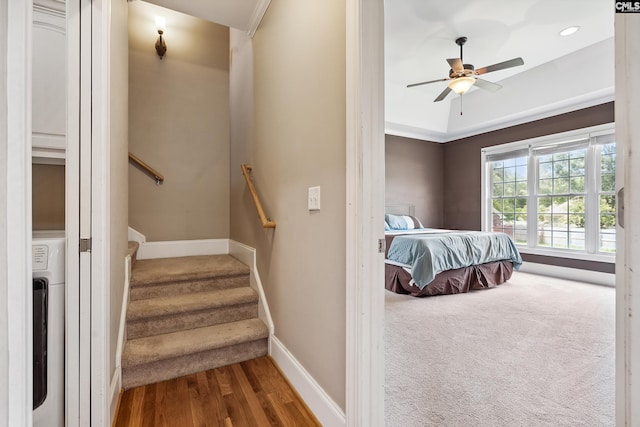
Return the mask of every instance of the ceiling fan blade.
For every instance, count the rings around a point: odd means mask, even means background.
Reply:
[[[454,58],[450,59],[447,59],[447,61],[453,71],[457,73],[461,73],[464,72],[464,68],[462,62],[460,58]]]
[[[522,58],[518,57],[510,60],[499,63],[494,64],[489,66],[477,69],[475,73],[478,75],[486,74],[487,73],[500,70],[522,65],[525,63]]]
[[[476,78],[475,85],[483,89],[493,92],[495,92],[502,88],[502,86],[496,83],[491,82],[483,79]]]
[[[438,102],[443,100],[451,91],[452,90],[448,87],[446,87],[434,101],[434,102]]]
[[[407,88],[423,85],[438,82],[446,81],[450,80],[447,78],[443,78],[445,79],[440,79],[422,82],[416,83],[411,84],[407,85]]]

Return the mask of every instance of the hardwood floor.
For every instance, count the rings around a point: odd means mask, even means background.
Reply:
[[[123,393],[114,427],[135,427],[140,426],[163,427],[219,426],[223,427],[240,426],[320,426],[320,424],[282,375],[269,356],[232,365],[127,390]]]

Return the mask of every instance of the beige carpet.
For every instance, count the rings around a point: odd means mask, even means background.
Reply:
[[[587,426],[602,427],[614,425],[614,344],[615,290],[610,288],[515,272],[510,281],[496,288],[459,295],[419,298],[404,296],[386,292],[385,329],[385,425],[391,427],[426,426],[478,427],[521,426]]]

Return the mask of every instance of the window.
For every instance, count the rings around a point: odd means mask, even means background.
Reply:
[[[615,174],[616,150],[613,129],[611,125],[585,130],[483,149],[483,228],[508,233],[523,252],[565,256],[569,253],[575,257],[600,259],[615,252],[616,220]]]
[[[504,232],[512,236],[516,242],[526,244],[527,240],[527,217],[528,211],[527,207],[529,195],[527,177],[528,157],[518,157],[492,162],[492,230]]]

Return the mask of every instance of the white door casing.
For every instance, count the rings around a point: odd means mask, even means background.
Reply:
[[[378,240],[383,239],[384,195],[384,108],[383,1],[348,0],[347,4],[346,41],[347,93],[347,164],[346,273],[346,329],[347,350],[346,371],[346,411],[347,425],[372,427],[384,425],[384,353],[383,349],[384,283],[384,254],[378,252]]]
[[[32,311],[31,224],[31,51],[32,1],[0,1],[0,79],[3,86],[0,90],[0,147],[0,215],[0,254],[4,258],[0,270],[0,336],[2,352],[0,356],[0,374],[4,390],[0,392],[0,426],[5,427],[32,425]]]
[[[640,424],[640,381],[635,379],[640,375],[640,294],[639,290],[640,270],[640,226],[637,222],[637,216],[640,211],[640,163],[636,151],[640,142],[640,123],[637,119],[640,115],[640,85],[637,79],[637,70],[640,64],[640,17],[634,14],[616,14],[615,19],[616,63],[615,92],[615,109],[617,156],[616,187],[618,191],[624,186],[624,210],[618,213],[623,222],[623,229],[618,223],[617,234],[616,277],[616,426],[634,426]],[[619,210],[621,202],[619,198]]]
[[[109,335],[108,330],[109,297],[108,250],[108,181],[105,177],[108,173],[108,81],[108,31],[110,3],[102,0],[67,0],[67,46],[68,58],[67,81],[66,223],[67,243],[67,355],[66,359],[67,379],[67,427],[106,426],[110,421],[108,376]],[[91,241],[91,251],[80,251],[80,241],[86,239]]]
[[[110,102],[111,4],[111,0],[91,0],[92,8],[91,33],[91,79],[89,88],[91,95],[91,145],[90,160],[91,164],[90,179],[91,197],[88,209],[90,224],[89,236],[92,242],[90,271],[91,294],[90,298],[91,316],[91,374],[91,427],[107,427],[111,425],[109,356],[116,348],[110,349],[110,270],[109,266],[110,244],[110,189],[109,185],[110,157]],[[81,209],[81,216],[86,213]]]
[[[81,67],[81,23],[83,19],[81,12],[81,0],[67,0],[66,6],[67,34],[67,124],[66,131],[67,139],[66,148],[65,209],[66,215],[65,228],[67,241],[66,254],[66,349],[65,353],[66,385],[66,403],[65,414],[68,427],[78,427],[88,424],[88,403],[90,384],[88,369],[87,351],[81,348],[82,337],[86,337],[86,331],[81,335],[80,325],[81,315],[86,319],[88,306],[81,312],[81,283],[80,260],[78,253],[80,234],[80,174],[81,154],[80,150],[82,113],[81,94],[82,83],[81,76],[87,69],[86,63]]]

